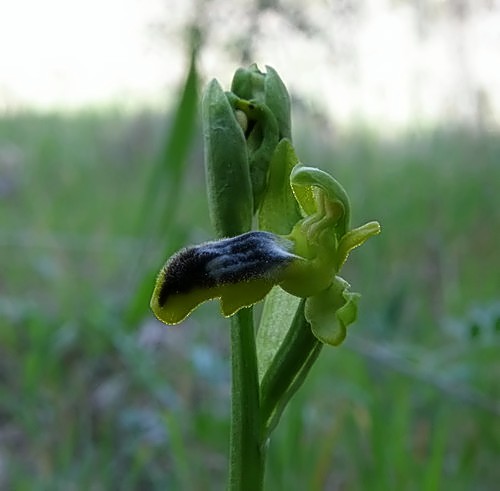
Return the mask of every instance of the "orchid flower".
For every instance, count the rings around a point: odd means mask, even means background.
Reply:
[[[176,324],[182,321],[200,304],[211,299],[220,298],[222,315],[231,316],[241,309],[261,301],[276,284],[294,296],[306,298],[305,315],[315,336],[324,343],[337,346],[345,338],[347,326],[356,319],[358,294],[349,292],[349,284],[338,275],[351,250],[359,246],[370,237],[379,233],[381,227],[375,221],[354,229],[349,229],[350,205],[346,192],[331,175],[319,169],[298,164],[291,170],[289,178],[290,187],[303,215],[288,234],[282,235],[266,231],[252,231],[239,235],[185,248],[172,256],[159,273],[151,303],[152,310],[159,319],[168,324]]]

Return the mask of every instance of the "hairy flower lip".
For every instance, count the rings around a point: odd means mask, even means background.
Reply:
[[[151,307],[156,316],[165,323],[172,324],[180,322],[199,304],[214,298],[221,298],[224,315],[231,315],[242,307],[248,306],[262,299],[272,286],[279,283],[284,271],[294,260],[304,260],[293,253],[294,242],[270,232],[252,231],[238,236],[205,243],[183,249],[170,258],[159,273],[151,302]]]
[[[223,285],[227,285],[260,278],[273,278],[277,270],[284,267],[297,256],[291,252],[293,245],[291,241],[268,232],[254,231],[237,236],[216,241],[212,241],[183,249],[173,256],[164,267],[164,282],[158,296],[160,306],[164,305],[170,294],[187,293],[194,288],[210,288]]]

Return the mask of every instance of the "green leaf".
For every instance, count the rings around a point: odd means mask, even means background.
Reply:
[[[161,234],[168,238],[167,230],[172,222],[172,214],[177,205],[179,191],[186,166],[186,160],[189,154],[197,126],[199,81],[196,65],[196,54],[193,50],[190,66],[183,89],[179,97],[179,102],[165,140],[165,144],[157,166],[153,169],[148,186],[144,194],[146,196],[139,214],[140,229],[156,235]],[[157,214],[157,206],[161,211]]]

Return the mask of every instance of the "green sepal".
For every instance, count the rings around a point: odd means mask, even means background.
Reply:
[[[311,326],[311,330],[318,340],[325,344],[336,346],[340,345],[346,337],[346,328],[356,320],[357,314],[357,303],[361,294],[349,292],[348,290],[350,286],[345,280],[338,276],[335,276],[334,280],[329,288],[313,296],[306,299],[305,306],[305,317]]]
[[[260,207],[258,216],[259,222],[259,229],[264,230],[283,235],[290,233],[293,227],[301,218],[299,210],[289,182],[289,176],[294,166],[298,164],[298,160],[293,147],[290,141],[286,139],[282,139],[276,147],[271,160],[267,187]]]

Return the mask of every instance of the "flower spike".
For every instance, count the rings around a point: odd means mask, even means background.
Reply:
[[[323,170],[300,164],[290,140],[289,96],[275,71],[268,67],[265,75],[254,65],[236,72],[230,92],[224,92],[216,80],[210,83],[203,99],[203,112],[210,213],[219,237],[230,237],[183,249],[169,259],[158,275],[150,305],[157,318],[168,324],[176,324],[182,321],[200,304],[208,300],[219,298],[223,315],[229,316],[260,301],[277,285],[290,295],[305,298],[304,314],[315,336],[324,344],[339,345],[345,337],[347,326],[355,321],[359,294],[349,292],[349,284],[338,275],[350,252],[381,231],[378,222],[372,221],[354,229],[350,228],[351,206],[347,192],[335,178]],[[255,213],[262,230],[248,232]]]

